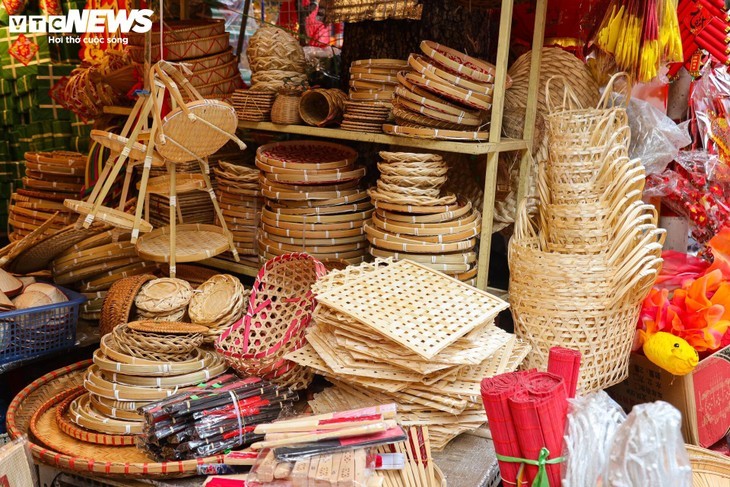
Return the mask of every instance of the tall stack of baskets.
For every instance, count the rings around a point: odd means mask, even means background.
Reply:
[[[537,228],[529,219],[523,201],[509,249],[511,309],[514,317],[516,334],[533,346],[525,367],[546,369],[550,347],[561,346],[579,350],[583,354],[579,387],[583,393],[605,388],[624,380],[628,374],[628,362],[637,318],[641,303],[653,284],[662,263],[661,250],[666,232],[657,228],[657,216],[655,208],[640,201],[646,176],[640,162],[627,157],[630,135],[625,107],[610,105],[614,76],[597,109],[579,109],[571,104],[547,115],[549,138],[549,158],[545,167],[540,168],[540,205]],[[568,91],[566,99],[573,99]]]
[[[225,31],[225,20],[199,19],[195,20],[166,21],[163,32],[163,56],[165,60],[185,63],[189,73],[187,77],[195,88],[206,98],[227,98],[235,90],[243,87],[243,81],[240,74],[237,61],[230,46],[229,34]],[[145,34],[130,33],[127,49],[133,61],[141,73],[144,60],[144,50]],[[152,37],[152,63],[160,61],[160,40],[159,25],[154,25]]]

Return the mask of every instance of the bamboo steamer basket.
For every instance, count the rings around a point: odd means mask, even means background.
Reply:
[[[301,95],[301,91],[291,90],[285,90],[279,92],[271,108],[271,122],[279,124],[299,124],[303,121],[299,113],[299,107]]]

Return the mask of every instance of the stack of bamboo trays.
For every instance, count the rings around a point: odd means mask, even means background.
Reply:
[[[236,90],[232,96],[232,104],[239,120],[258,122],[263,122],[270,121],[271,112],[276,96],[276,92],[268,91],[240,90]]]
[[[412,260],[472,285],[476,283],[477,263],[476,246],[481,227],[481,216],[468,200],[458,198],[452,193],[444,193],[442,189],[447,181],[448,165],[440,155],[424,153],[398,153],[381,151],[380,155],[383,160],[377,164],[381,174],[376,187],[369,190],[369,194],[376,209],[370,221],[365,224],[365,231],[371,244],[370,253],[374,257]]]
[[[366,59],[353,61],[350,68],[349,88],[350,87],[349,97],[351,101],[368,103],[379,102],[390,105],[395,90],[398,84],[397,74],[401,71],[409,69],[407,61],[395,59]]]
[[[112,228],[87,238],[69,248],[53,260],[51,265],[54,281],[58,285],[74,287],[88,299],[80,311],[80,317],[89,320],[99,320],[101,313],[102,303],[110,287],[118,280],[124,277],[155,272],[159,268],[157,264],[146,261],[138,256],[134,244],[130,244],[131,232]]]
[[[291,141],[263,145],[257,150],[256,165],[262,172],[260,176],[261,191],[266,203],[261,216],[261,223],[257,238],[259,255],[263,261],[291,252],[305,252],[322,261],[337,260],[352,264],[363,262],[368,257],[368,243],[363,224],[372,216],[372,206],[367,193],[361,186],[360,181],[366,174],[365,167],[356,167],[357,152],[343,145],[317,141]]]
[[[432,41],[422,41],[420,47],[422,54],[411,53],[408,62],[411,72],[401,71],[397,76],[398,86],[394,89],[393,109],[396,125],[386,125],[382,128],[387,133],[426,138],[438,138],[458,140],[485,140],[489,134],[483,130],[491,110],[495,67],[488,63]],[[512,83],[508,78],[507,87]]]
[[[216,354],[201,349],[205,327],[183,323],[138,321],[118,326],[112,332],[102,337],[101,348],[94,352],[92,365],[87,369],[84,379],[84,386],[73,391],[57,410],[57,422],[61,431],[79,440],[119,446],[134,445],[136,436],[143,432],[144,418],[138,409],[149,403],[161,400],[174,394],[181,388],[201,383],[222,374],[227,368],[223,359]]]
[[[192,190],[181,191],[176,195],[179,219],[181,218],[183,223],[195,223],[212,224],[215,218],[215,211],[209,195],[205,190],[205,185],[197,161],[175,164],[175,168],[178,179],[178,184],[182,183],[183,178],[187,178],[193,182]],[[148,188],[149,205],[147,207],[149,214],[147,220],[155,227],[161,227],[169,225],[169,191],[168,172],[165,167],[151,167],[150,172],[151,179]],[[157,178],[162,183],[157,186],[162,190],[158,193],[150,191],[154,182],[153,178]],[[210,172],[214,171],[218,164],[217,160],[212,158],[209,162]],[[214,188],[216,183],[214,178],[210,178]]]
[[[238,252],[241,257],[258,255],[256,240],[256,236],[264,203],[259,183],[259,176],[260,172],[257,168],[234,164],[221,161],[219,167],[214,170],[217,183],[217,194],[222,213],[228,229],[231,233]]]
[[[47,227],[49,231],[59,230],[76,221],[77,217],[75,213],[64,206],[63,201],[67,198],[75,198],[83,191],[86,156],[75,152],[55,151],[53,152],[26,152],[25,157],[25,176],[23,180],[23,187],[12,194],[9,210],[9,223],[12,228],[8,238],[12,241],[16,241],[31,233],[52,217],[57,212],[59,213]]]
[[[479,396],[481,381],[484,377],[515,370],[529,351],[529,346],[494,325],[497,314],[509,306],[504,301],[419,264],[406,260],[395,262],[388,259],[332,271],[313,286],[318,302],[304,347],[287,355],[287,359],[312,368],[336,386],[315,396],[312,406],[318,412],[394,402],[398,404],[401,423],[405,425],[428,425],[433,447],[441,450],[455,436],[478,427],[487,420]]]

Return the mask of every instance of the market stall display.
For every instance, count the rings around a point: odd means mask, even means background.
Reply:
[[[259,257],[266,259],[291,252],[307,252],[317,259],[324,260],[338,259],[348,263],[358,263],[366,260],[368,243],[363,225],[372,214],[373,208],[367,193],[359,183],[366,173],[366,168],[355,164],[358,154],[346,145],[310,140],[269,143],[258,148],[256,155],[256,165],[261,171],[259,178],[262,193],[266,202],[261,215],[261,222],[257,238]]]
[[[304,52],[301,46],[293,36],[284,30],[271,25],[263,25],[249,40],[246,54],[252,73],[250,90],[256,92],[270,92],[274,93],[283,88],[305,87],[307,83],[307,77],[305,71],[305,59]]]
[[[527,346],[494,325],[494,318],[508,305],[497,298],[421,265],[407,260],[396,262],[379,260],[374,264],[365,264],[332,271],[314,286],[318,304],[313,316],[313,325],[307,332],[307,345],[288,355],[288,359],[311,368],[323,375],[336,386],[317,395],[311,404],[316,413],[335,410],[343,404],[351,407],[390,402],[399,404],[401,425],[428,425],[433,449],[441,449],[458,434],[477,428],[485,419],[481,405],[471,400],[478,395],[479,383],[483,377],[517,368],[529,350]]]

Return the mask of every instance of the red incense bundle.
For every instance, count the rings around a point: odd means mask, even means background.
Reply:
[[[530,376],[529,381],[523,389],[517,391],[508,399],[509,409],[514,423],[518,425],[516,432],[520,450],[524,458],[534,460],[539,458],[541,450],[545,447],[549,452],[549,459],[559,458],[562,453],[563,437],[568,406],[565,388],[562,378],[553,374],[543,372],[539,372]],[[548,464],[546,468],[549,481],[551,487],[557,487],[561,485],[559,464]],[[538,472],[538,466],[527,464],[526,468],[530,484],[534,480]]]
[[[579,375],[580,373],[581,353],[577,350],[560,347],[551,347],[549,355],[547,371],[564,379],[568,397],[573,399],[576,394]]]
[[[509,409],[508,398],[524,387],[524,385],[536,371],[532,371],[501,374],[490,378],[485,378],[481,384],[481,394],[494,444],[496,453],[500,455],[519,458],[523,457],[518,441],[515,424]],[[499,466],[502,478],[507,485],[517,485],[517,478],[520,467],[519,463],[505,462],[499,461]]]

